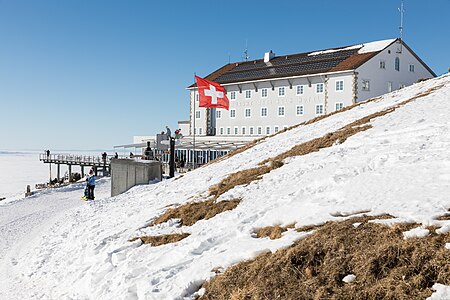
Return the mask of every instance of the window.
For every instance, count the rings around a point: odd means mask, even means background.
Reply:
[[[221,111],[217,110],[216,113],[216,118],[219,119],[221,118]]]
[[[387,81],[387,88],[388,92],[392,92],[393,88],[393,82],[389,81],[388,83]]]
[[[304,85],[298,85],[296,88],[296,94],[299,95],[303,95],[304,93]]]
[[[296,114],[299,115],[303,115],[304,113],[304,107],[303,105],[300,105],[296,106]]]
[[[278,106],[278,116],[285,116],[285,108],[284,106],[280,106],[279,108]]]
[[[336,81],[336,91],[343,91],[344,89],[344,81],[342,80],[338,80],[340,81]]]
[[[199,119],[201,115],[200,116],[200,111],[196,111],[195,115],[196,119]]]
[[[249,127],[249,134],[252,135],[254,134],[254,127]]]
[[[194,127],[194,134],[197,134],[197,128]]]
[[[395,69],[396,71],[400,71],[400,60],[397,56],[395,59]]]
[[[246,118],[250,118],[251,116],[251,109],[250,108],[246,108],[245,111],[245,116]]]
[[[227,135],[231,135],[231,128],[229,127],[227,127]]]
[[[279,87],[278,90],[278,96],[280,97],[284,97],[285,95],[285,87]]]
[[[365,91],[370,91],[370,81],[368,80],[362,80],[362,90]]]
[[[250,99],[251,97],[251,90],[246,90],[245,93],[245,97],[246,99]]]
[[[236,92],[234,91],[233,90],[230,94],[230,98],[231,100],[235,100],[236,98]]]
[[[266,134],[270,134],[270,126],[267,126],[266,129]]]
[[[220,135],[224,135],[224,128],[222,127],[220,127]]]
[[[230,112],[230,118],[235,118],[236,116],[236,110],[235,109],[231,109]]]
[[[336,111],[341,110],[343,107],[345,105],[341,102],[337,102],[336,101],[335,106]]]
[[[278,126],[274,126],[274,133],[277,133],[279,131],[279,127]]]
[[[385,69],[386,68],[385,63],[384,59],[383,61],[382,59],[379,63],[380,70],[381,69]]]
[[[195,100],[198,101],[199,101],[199,93],[197,92],[195,92]]]
[[[262,98],[266,98],[268,96],[268,92],[267,88],[263,88],[262,90],[261,88],[261,96]]]
[[[200,136],[201,134],[202,136],[202,128],[201,126],[198,130]]]
[[[324,89],[324,85],[323,83],[319,83],[317,84],[316,85],[316,93],[323,93]]]
[[[411,72],[415,72],[415,68],[413,64],[410,64],[409,67],[409,71]]]
[[[257,127],[257,133],[258,135],[262,135],[262,127]]]
[[[261,117],[267,117],[267,108],[266,107],[262,107],[261,110]]]
[[[316,115],[322,115],[324,112],[324,108],[323,104],[317,104],[316,107]]]
[[[405,86],[406,88],[406,84],[402,83],[400,83],[399,86],[400,89],[404,88]]]
[[[241,131],[242,129],[242,135],[245,135],[246,133],[246,127],[242,127]]]
[[[238,127],[234,127],[234,135],[238,135]]]

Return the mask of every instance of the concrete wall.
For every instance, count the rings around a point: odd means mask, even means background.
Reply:
[[[162,180],[161,163],[157,161],[138,161],[131,159],[113,159],[111,162],[111,196],[116,196],[126,191],[135,185],[146,184],[155,179]]]

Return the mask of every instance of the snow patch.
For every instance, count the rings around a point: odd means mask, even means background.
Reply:
[[[353,282],[356,278],[357,277],[353,274],[350,274],[346,276],[341,280],[346,283],[350,283]]]
[[[450,286],[443,285],[443,284],[436,283],[432,286],[432,290],[436,291],[431,295],[431,296],[426,299],[428,300],[437,300],[450,299]]]
[[[415,228],[405,232],[403,232],[404,239],[415,238],[422,238],[428,236],[430,232],[428,231],[430,230],[420,227],[416,227],[418,228]]]

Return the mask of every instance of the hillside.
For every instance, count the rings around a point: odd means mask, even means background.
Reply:
[[[363,295],[395,298],[395,294],[381,291],[401,285],[399,281],[412,280],[396,291],[408,294],[408,298],[423,298],[431,295],[434,286],[436,300],[449,294],[450,250],[446,250],[450,228],[450,77],[446,75],[386,95],[334,114],[295,127],[260,141],[245,150],[176,178],[147,186],[139,186],[119,196],[91,202],[80,208],[70,210],[32,242],[17,251],[14,264],[9,267],[7,290],[16,290],[15,299],[169,299],[194,298],[200,295],[207,299],[239,299],[273,297],[342,298],[351,291],[356,295],[369,284],[380,288]],[[397,254],[388,265],[380,265],[391,256],[377,257],[378,269],[366,270],[367,264],[377,253],[375,245]],[[297,258],[295,277],[280,281],[270,279],[286,277],[286,264]],[[306,294],[295,294],[295,284],[306,280],[314,287]],[[429,273],[412,272],[434,258],[430,253],[439,253]],[[352,261],[340,255],[354,250],[359,259]],[[416,252],[420,259],[407,258],[419,243],[424,246]],[[355,281],[345,284],[341,280],[350,273],[356,276]],[[266,280],[266,284],[252,289],[247,283]],[[406,266],[414,261],[413,271],[406,273]],[[278,290],[280,286],[291,280],[294,284]],[[308,253],[314,248],[318,256]]]

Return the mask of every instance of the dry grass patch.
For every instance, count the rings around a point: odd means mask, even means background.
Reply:
[[[259,180],[264,174],[268,173],[272,170],[276,169],[282,166],[284,164],[280,161],[271,161],[271,162],[263,166],[258,167],[250,169],[239,171],[230,175],[224,179],[218,184],[214,186],[210,187],[209,191],[212,196],[216,199],[221,195],[235,187],[239,185],[243,185],[251,183],[252,181]]]
[[[175,208],[169,208],[166,212],[151,223],[150,225],[154,225],[163,223],[171,219],[180,219],[181,226],[182,225],[190,226],[194,224],[198,221],[204,219],[209,219],[222,212],[234,209],[240,203],[241,199],[232,199],[234,200],[215,202],[215,200],[211,200],[200,202],[194,202],[185,204]]]
[[[143,244],[151,244],[151,246],[158,246],[166,244],[173,243],[177,242],[189,236],[191,234],[187,233],[184,233],[180,234],[171,234],[155,236],[148,236],[136,237],[132,239],[130,239],[130,242],[140,239],[141,240]]]
[[[435,282],[450,285],[450,250],[445,249],[445,243],[450,241],[450,234],[442,235],[432,234],[425,238],[403,239],[403,232],[418,224],[398,225],[391,227],[367,221],[378,217],[369,217],[363,216],[344,221],[326,223],[309,236],[295,243],[291,247],[272,253],[265,253],[253,260],[239,263],[203,285],[207,289],[202,299],[246,299],[424,299],[432,294],[431,287]],[[348,285],[341,281],[347,274],[356,274],[356,280]],[[357,227],[352,225],[357,222],[362,223]]]
[[[436,218],[434,219],[439,220],[450,220],[450,214],[445,214]]]
[[[263,238],[268,237],[271,239],[278,239],[282,237],[282,233],[286,231],[290,228],[294,228],[296,224],[291,224],[283,227],[279,225],[271,226],[260,228],[255,231],[257,239],[258,238]]]

